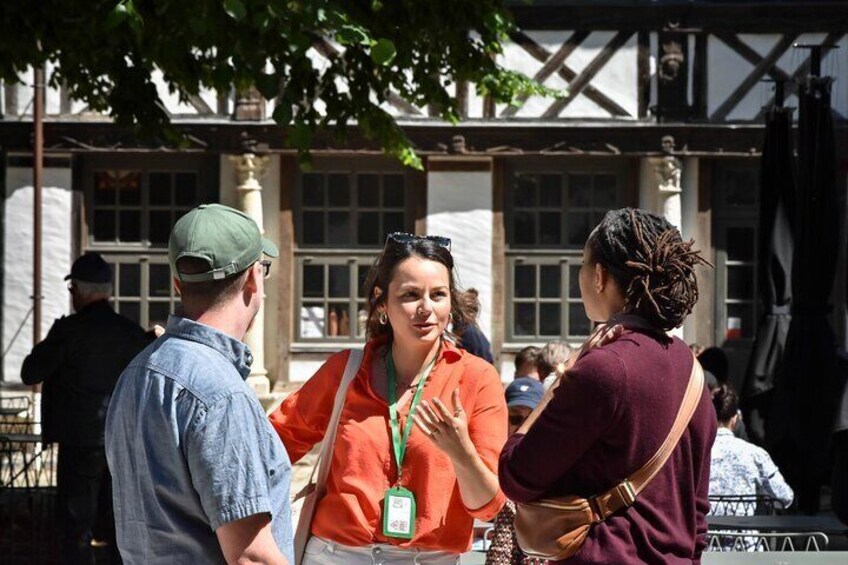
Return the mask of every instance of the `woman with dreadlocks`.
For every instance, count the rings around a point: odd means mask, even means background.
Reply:
[[[694,267],[707,263],[668,221],[654,214],[634,209],[610,210],[586,241],[579,281],[582,299],[588,318],[602,324],[569,364],[563,376],[546,394],[541,403],[506,444],[500,458],[499,477],[503,492],[518,504],[576,495],[590,500],[594,521],[580,549],[569,559],[569,563],[622,564],[699,562],[705,543],[711,449],[716,433],[716,418],[707,391],[694,387],[697,408],[670,457],[634,500],[601,518],[593,496],[605,493],[631,476],[653,457],[669,435],[695,368],[693,356],[685,342],[666,333],[680,326],[699,298]],[[608,340],[613,328],[618,339]]]

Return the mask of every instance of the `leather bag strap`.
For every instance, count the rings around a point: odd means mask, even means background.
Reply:
[[[704,372],[699,362],[693,357],[693,364],[688,385],[681,405],[669,434],[654,456],[641,468],[626,479],[605,493],[589,498],[589,502],[595,515],[592,522],[600,522],[619,510],[631,506],[640,492],[644,489],[662,468],[676,447],[699,404],[703,393],[704,379]]]
[[[319,497],[323,496],[325,487],[331,464],[334,445],[341,414],[349,386],[356,375],[361,363],[363,355],[363,350],[358,348],[351,348],[343,376],[335,396],[333,411],[325,433],[317,464],[313,468],[313,477],[317,468],[316,490]]]

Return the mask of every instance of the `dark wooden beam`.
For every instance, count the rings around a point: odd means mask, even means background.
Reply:
[[[638,42],[637,63],[638,105],[637,117],[640,119],[646,118],[648,114],[648,108],[650,103],[651,87],[650,62],[650,33],[646,30],[638,31],[637,44]]]
[[[693,64],[693,74],[692,78],[693,84],[693,93],[692,110],[694,119],[703,120],[707,118],[708,110],[708,91],[709,87],[708,68],[708,35],[701,33],[695,35],[695,53],[689,55],[694,57]]]
[[[597,89],[588,83],[583,90],[583,94],[588,98],[615,117],[620,116],[629,116],[630,114],[613,100]],[[522,47],[532,56],[540,62],[546,63],[552,55],[549,51],[524,34],[520,32],[512,39],[520,38],[522,42]],[[570,84],[578,75],[564,61],[556,71],[558,75]],[[575,32],[569,40],[573,38],[583,40],[589,32]],[[584,37],[579,36],[578,33]]]
[[[776,63],[779,58],[789,49],[798,35],[793,33],[792,34],[784,35],[743,81],[728,97],[709,118],[714,121],[723,121],[751,90]]]
[[[739,55],[755,66],[759,65],[762,61],[763,57],[753,49],[738,38],[735,34],[729,33],[724,33],[714,35]],[[773,79],[778,80],[788,80],[790,76],[775,65],[767,70],[768,75]]]
[[[554,102],[543,114],[544,119],[556,118],[584,89],[595,76],[612,57],[616,52],[620,48],[626,43],[633,34],[633,32],[619,31],[604,47],[601,52],[586,66],[574,80],[569,83],[569,90],[567,96]]]

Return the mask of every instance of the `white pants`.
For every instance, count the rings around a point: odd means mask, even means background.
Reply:
[[[460,557],[458,554],[441,551],[422,551],[415,549],[404,549],[389,545],[377,544],[359,547],[345,546],[313,536],[307,544],[302,565],[458,565]]]

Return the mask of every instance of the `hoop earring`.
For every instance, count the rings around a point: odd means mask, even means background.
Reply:
[[[380,324],[385,326],[388,322],[388,318],[386,313],[384,312],[383,312],[379,314],[378,319],[378,320]]]

